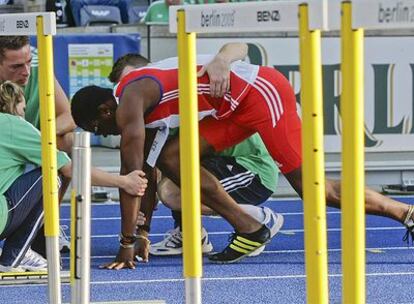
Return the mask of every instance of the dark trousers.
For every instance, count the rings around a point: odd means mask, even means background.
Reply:
[[[8,202],[9,208],[7,225],[0,237],[2,239],[6,239],[3,246],[3,250],[0,259],[1,265],[17,267],[29,248],[37,232],[43,223],[42,187],[42,180],[41,169],[37,168],[24,174],[17,179],[4,194]]]

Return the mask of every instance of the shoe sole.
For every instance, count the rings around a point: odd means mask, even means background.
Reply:
[[[25,272],[47,272],[47,267],[45,268],[37,268],[27,267],[23,267],[25,270]]]
[[[151,251],[151,248],[149,252],[149,253],[154,256],[171,256],[182,255],[182,250],[174,252],[168,251],[170,252],[165,251],[163,252]],[[208,254],[212,252],[213,250],[213,245],[210,243],[206,245],[204,245],[202,252],[204,254]]]
[[[249,254],[248,253],[247,257],[254,257],[258,256],[264,251],[265,247],[265,244],[264,246],[260,247],[253,251]]]
[[[6,266],[0,265],[0,273],[7,273],[11,272],[16,273],[22,273],[26,272],[26,270],[20,267],[16,267]]]

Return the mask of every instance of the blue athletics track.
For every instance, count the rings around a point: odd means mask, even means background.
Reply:
[[[227,304],[306,303],[305,292],[303,225],[303,211],[302,202],[297,199],[277,199],[266,202],[267,206],[285,216],[285,223],[281,231],[266,247],[264,253],[257,257],[247,258],[236,264],[222,265],[212,264],[204,257],[202,291],[203,303],[214,304]],[[141,264],[134,270],[125,270],[115,271],[98,269],[99,265],[112,260],[118,249],[117,237],[120,228],[119,203],[95,203],[92,208],[92,244],[91,301],[109,301],[162,300],[172,304],[185,303],[181,256],[169,257],[151,257],[149,264]],[[367,284],[367,304],[414,303],[414,249],[401,240],[406,232],[400,224],[392,220],[375,216],[367,216],[366,244],[367,248],[366,280]],[[341,303],[341,288],[340,213],[336,209],[328,208],[329,282],[330,303]],[[47,303],[47,284],[0,286],[0,303]],[[216,251],[223,249],[232,229],[223,219],[204,217],[203,221]],[[165,231],[172,229],[172,220],[169,210],[160,205],[154,216],[150,237],[153,243],[161,240]],[[63,205],[61,215],[61,224],[70,225],[69,205]],[[70,287],[67,283],[63,287],[63,301],[70,303]],[[68,256],[63,256],[63,269],[68,269],[69,261]],[[400,200],[414,203],[414,197],[399,197]]]

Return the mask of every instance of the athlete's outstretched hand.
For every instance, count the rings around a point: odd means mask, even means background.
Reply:
[[[108,269],[117,270],[125,268],[131,269],[135,269],[136,265],[136,263],[134,260],[134,248],[124,248],[120,247],[117,255],[115,259],[115,261],[101,265],[99,268],[104,269]]]
[[[210,81],[210,95],[213,97],[223,97],[226,92],[230,90],[230,62],[225,58],[219,54],[217,54],[212,61],[202,67],[196,76],[200,77],[207,73],[209,77]]]

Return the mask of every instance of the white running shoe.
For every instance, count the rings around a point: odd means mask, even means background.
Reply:
[[[30,248],[29,248],[25,256],[22,260],[19,266],[20,267],[25,269],[25,271],[47,271],[47,260],[44,258],[39,254]]]
[[[283,225],[284,221],[283,215],[273,212],[270,208],[266,207],[261,207],[265,215],[265,219],[263,224],[269,229],[271,234],[271,238],[273,238],[279,231]],[[265,247],[266,246],[262,246],[248,255],[250,257],[254,257],[259,255],[264,251]]]
[[[29,248],[21,262],[17,267],[8,266],[0,265],[0,272],[22,272],[31,271],[38,272],[47,271],[47,260],[42,257],[41,255]]]
[[[265,219],[263,224],[270,230],[271,234],[271,238],[273,238],[279,231],[283,225],[284,221],[284,217],[280,214],[272,211],[270,208],[266,207],[260,207],[262,208],[265,215]]]
[[[163,240],[157,243],[151,245],[149,252],[153,255],[157,256],[170,255],[181,255],[183,251],[182,245],[182,234],[179,227],[174,229],[167,232]],[[202,226],[202,236],[201,234],[202,242],[202,253],[208,253],[213,250],[213,246],[209,240],[207,231]]]
[[[68,226],[64,225],[60,225],[59,242],[59,249],[61,253],[66,253],[70,251],[70,240],[65,231],[66,230],[68,229]]]
[[[25,272],[25,269],[19,266],[18,267],[6,266],[0,264],[0,272],[5,273],[14,272],[18,273],[16,272]]]

